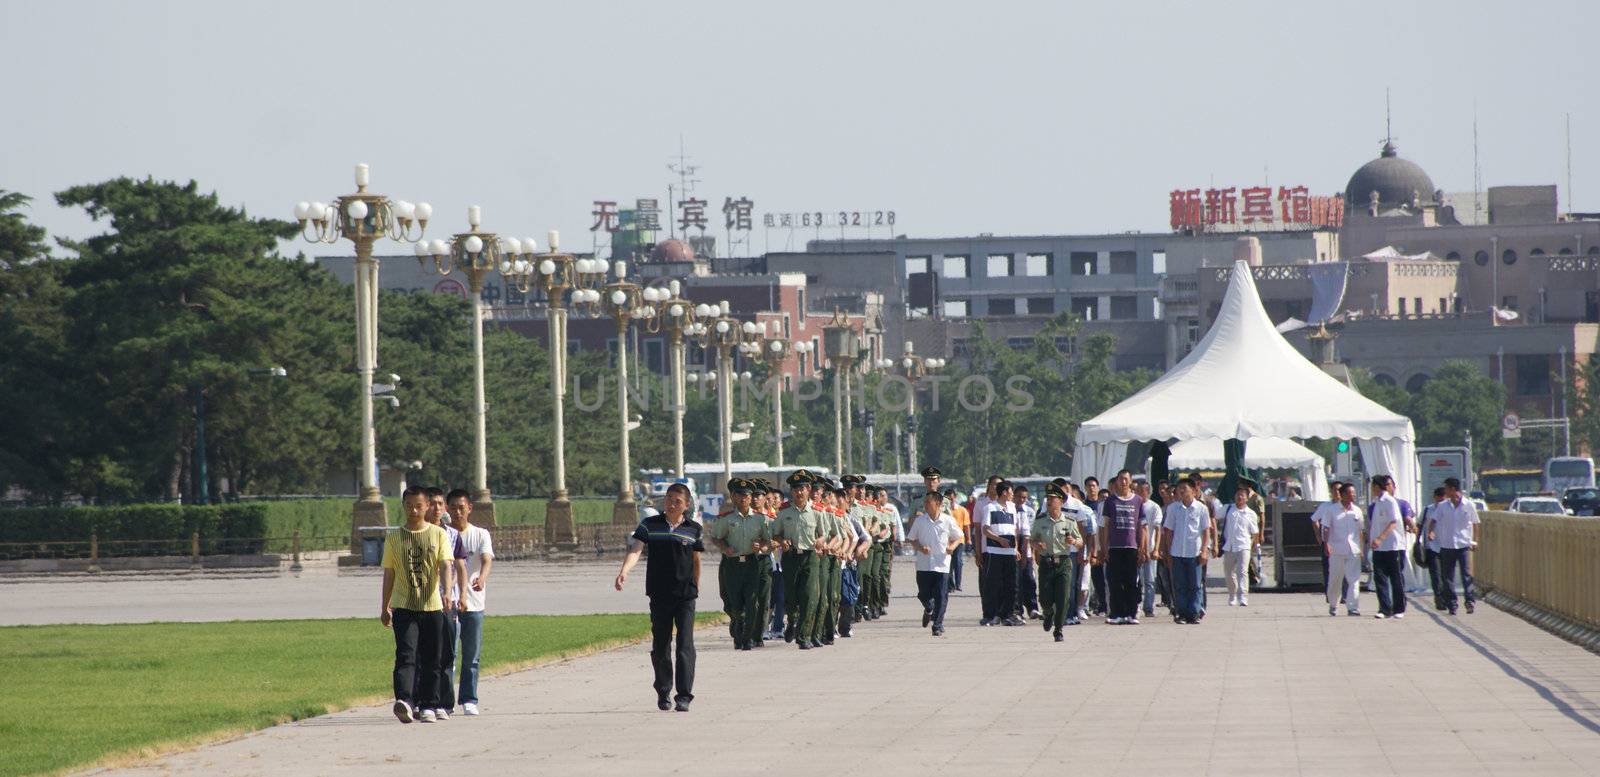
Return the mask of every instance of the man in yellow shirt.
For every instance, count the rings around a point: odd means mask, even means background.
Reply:
[[[393,629],[396,646],[393,680],[395,699],[392,712],[402,723],[435,721],[434,709],[440,707],[438,662],[443,645],[446,605],[439,593],[452,588],[452,550],[446,531],[425,519],[429,504],[425,488],[411,487],[402,495],[407,521],[402,529],[389,533],[385,541],[382,565],[383,575],[380,623]]]

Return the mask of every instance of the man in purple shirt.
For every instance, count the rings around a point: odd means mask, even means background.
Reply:
[[[1145,528],[1143,520],[1144,499],[1133,493],[1131,471],[1123,469],[1111,481],[1111,491],[1102,502],[1100,512],[1102,519],[1098,545],[1105,568],[1108,605],[1106,623],[1111,624],[1138,624],[1138,567],[1145,559]]]

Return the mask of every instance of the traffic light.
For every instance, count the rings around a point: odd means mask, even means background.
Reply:
[[[872,428],[875,427],[875,414],[873,410],[869,409],[863,411],[864,420],[862,425],[868,428]]]
[[[1353,467],[1351,443],[1347,440],[1339,440],[1336,444],[1334,467],[1334,475],[1339,476],[1348,476],[1352,473]]]

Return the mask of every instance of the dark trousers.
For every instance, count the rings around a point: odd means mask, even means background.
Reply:
[[[984,567],[985,581],[983,595],[983,616],[988,619],[1009,617],[1014,611],[1017,595],[1017,557],[1012,555],[986,553]]]
[[[814,552],[789,551],[782,556],[784,597],[788,629],[794,630],[797,639],[809,640],[814,627],[818,609],[816,599],[819,588],[816,580],[817,558]]]
[[[1380,615],[1392,615],[1405,612],[1406,604],[1403,571],[1403,551],[1399,550],[1384,551],[1380,550],[1372,553],[1373,583],[1377,594]]]
[[[773,582],[770,556],[766,554],[758,554],[756,565],[756,600],[757,616],[751,625],[756,639],[763,638],[772,610],[771,601]]]
[[[770,609],[771,613],[768,627],[769,631],[781,633],[783,629],[787,612],[786,608],[785,581],[787,574],[781,570],[769,572],[770,586]]]
[[[1074,555],[1071,559],[1071,576],[1069,584],[1067,612],[1064,619],[1069,620],[1077,618],[1082,604],[1082,582],[1085,571],[1084,562],[1081,557]]]
[[[696,653],[693,638],[696,599],[650,598],[650,613],[652,639],[651,659],[654,670],[654,687],[659,697],[692,700]]]
[[[731,620],[730,632],[737,646],[749,643],[760,637],[764,623],[760,617],[759,584],[759,565],[766,561],[761,555],[752,554],[742,557],[724,555],[719,567],[719,577],[724,599],[724,610]]]
[[[1090,610],[1095,613],[1108,611],[1106,569],[1104,564],[1090,564],[1091,586]]]
[[[1455,590],[1456,569],[1459,569],[1462,588],[1462,595],[1468,605],[1475,603],[1473,583],[1474,579],[1471,573],[1471,548],[1440,548],[1439,553],[1442,598],[1448,610],[1455,613],[1457,606],[1457,594]]]
[[[1182,557],[1172,556],[1171,572],[1175,593],[1175,602],[1174,615],[1186,619],[1195,619],[1200,611],[1199,598],[1202,582],[1202,570],[1197,557]]]
[[[954,590],[960,590],[963,573],[964,563],[967,547],[964,543],[954,550],[951,557],[950,588]]]
[[[1138,568],[1138,550],[1134,548],[1109,548],[1107,562],[1104,567],[1108,594],[1108,616],[1114,618],[1133,618],[1137,616],[1139,603]]]
[[[919,570],[915,573],[918,591],[917,595],[925,611],[932,613],[932,627],[942,628],[948,601],[949,573]]]
[[[1156,575],[1157,589],[1161,605],[1165,607],[1170,607],[1175,599],[1173,592],[1171,571],[1167,564],[1156,562]]]
[[[456,659],[456,645],[460,632],[460,624],[454,612],[445,615],[442,623],[440,651],[436,669],[439,677],[438,684],[438,708],[449,710],[454,708],[456,700],[454,671]]]
[[[885,541],[878,567],[880,594],[879,608],[886,610],[892,594],[892,565],[894,554],[894,541]]]
[[[1074,581],[1073,564],[1068,556],[1042,557],[1038,560],[1039,570],[1039,598],[1044,617],[1044,625],[1053,631],[1060,630],[1065,622],[1071,615],[1069,609],[1071,601],[1074,597],[1069,596],[1069,589]]]
[[[1019,615],[1025,615],[1029,610],[1039,610],[1039,599],[1033,559],[1023,559],[1019,558],[1018,562],[1017,601],[1015,612]]]
[[[1430,583],[1434,598],[1435,608],[1441,608],[1445,607],[1442,592],[1442,578],[1440,572],[1439,554],[1436,550],[1424,548],[1425,562],[1429,572]]]
[[[438,706],[438,690],[439,674],[437,670],[444,628],[444,616],[442,611],[421,611],[396,608],[392,610],[392,627],[396,646],[393,673],[394,696],[397,700],[407,702],[420,709],[430,709]]]
[[[820,602],[815,634],[815,639],[832,642],[837,630],[837,620],[834,614],[838,612],[841,596],[841,568],[839,558],[828,556],[819,560],[818,582],[821,589],[819,596]]]

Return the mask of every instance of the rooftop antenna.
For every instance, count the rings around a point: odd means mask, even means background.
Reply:
[[[687,155],[683,136],[680,132],[680,148],[675,162],[669,162],[667,168],[678,176],[679,182],[676,190],[679,197],[686,199],[693,194],[694,184],[701,182],[695,175],[699,169],[699,165],[691,164],[692,157]],[[670,235],[675,238],[676,222],[672,214],[676,211],[672,199],[673,188],[669,186],[669,222],[671,226]]]
[[[1565,129],[1566,135],[1565,139],[1566,151],[1566,178],[1567,212],[1570,215],[1573,211],[1573,207],[1571,153],[1571,128],[1570,111],[1565,115]]]
[[[1395,147],[1393,142],[1394,138],[1392,134],[1392,113],[1390,97],[1390,89],[1386,86],[1385,95],[1385,139],[1382,147],[1381,156],[1387,157],[1391,157],[1396,155]]]
[[[1482,202],[1482,181],[1479,157],[1477,106],[1475,98],[1473,112],[1473,180],[1474,184],[1473,211],[1473,224],[1481,224]]]

